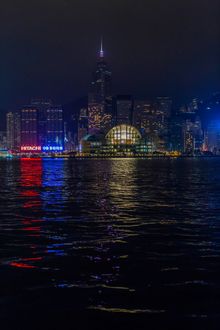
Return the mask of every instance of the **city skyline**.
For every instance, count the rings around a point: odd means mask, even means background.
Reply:
[[[88,96],[87,100],[76,108],[70,107],[68,112],[64,106],[57,106],[49,97],[34,98],[30,99],[29,104],[17,107],[16,111],[8,111],[6,117],[6,132],[1,135],[0,148],[5,155],[10,157],[14,155],[21,156],[28,153],[39,154],[67,153],[70,157],[74,155],[78,157],[97,156],[109,157],[113,156],[144,157],[161,155],[174,157],[179,156],[189,156],[220,155],[220,140],[218,130],[220,118],[220,93],[210,95],[208,99],[194,98],[179,107],[174,103],[174,98],[167,96],[159,96],[152,98],[140,99],[131,94],[114,94],[112,88],[112,71],[106,58],[103,42],[103,37],[100,37],[100,46],[91,75],[90,83],[87,90]]]
[[[162,330],[215,330],[219,329],[220,283],[220,217],[220,0],[1,0],[0,5],[0,181],[0,228],[1,236],[0,259],[0,318],[1,330]]]

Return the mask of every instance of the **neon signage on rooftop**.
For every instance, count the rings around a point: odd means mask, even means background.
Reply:
[[[21,146],[21,151],[37,151],[38,152],[42,150],[41,146],[30,146],[24,145],[26,146]]]
[[[61,146],[43,146],[43,148],[42,148],[44,152],[48,152],[59,151],[63,151],[63,147]]]

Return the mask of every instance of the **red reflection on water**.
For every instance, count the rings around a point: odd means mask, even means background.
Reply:
[[[30,191],[25,191],[21,192],[21,195],[25,197],[27,196],[31,197],[35,197],[39,195],[38,194],[37,192],[33,190],[28,190]]]
[[[21,172],[20,185],[23,189],[21,191],[21,195],[24,199],[23,206],[24,209],[38,209],[41,205],[41,201],[40,196],[39,189],[42,185],[42,159],[40,158],[22,158],[20,164]],[[28,218],[29,223],[33,223],[31,222],[35,220],[29,220]],[[27,219],[23,220],[27,222]]]
[[[30,225],[34,223],[40,223],[44,221],[45,220],[39,220],[35,219],[37,220],[31,219],[26,219],[21,222],[26,225]]]
[[[8,264],[12,267],[27,269],[34,269],[39,268],[35,265],[30,264],[27,262],[33,262],[40,261],[44,258],[40,257],[33,257],[29,258],[24,258],[20,259],[17,263],[17,261],[13,261]]]
[[[31,265],[30,265],[23,263],[16,262],[12,262],[11,261],[10,266],[18,268],[29,269],[33,269],[38,267]]]
[[[22,195],[31,196],[34,194],[34,196],[38,196],[37,191],[35,190],[38,186],[38,188],[42,186],[42,159],[40,158],[31,159],[27,158],[21,158],[21,186],[24,187],[31,187],[33,188],[22,192]]]
[[[40,211],[42,204],[40,193],[40,189],[42,186],[42,158],[22,158],[20,161],[20,169],[21,173],[20,178],[20,186],[21,188],[20,195],[23,201],[23,214],[24,218],[22,221],[23,226],[22,231],[26,232],[26,236],[35,238],[40,236],[41,229],[40,224],[43,220],[37,218],[37,219],[32,218],[33,214]],[[31,269],[38,268],[38,266],[33,264],[38,261],[42,260],[42,257],[35,257],[31,255],[36,255],[36,250],[35,252],[36,245],[30,245],[30,258],[22,258],[17,261],[14,261],[9,264],[13,267]]]
[[[28,201],[27,203],[26,201],[23,205],[23,208],[28,208],[26,209],[30,208],[33,208],[37,206],[40,207],[41,205],[41,201]]]
[[[26,261],[37,261],[42,260],[42,257],[33,257],[31,258],[24,258],[21,260]]]
[[[22,230],[29,231],[35,231],[39,232],[40,231],[40,227],[26,227]]]

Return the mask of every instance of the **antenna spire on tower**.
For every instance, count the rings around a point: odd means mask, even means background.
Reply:
[[[104,56],[103,43],[103,37],[101,37],[101,41],[100,54],[100,58],[103,58]]]

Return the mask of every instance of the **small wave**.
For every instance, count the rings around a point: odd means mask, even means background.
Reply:
[[[109,307],[95,306],[89,306],[88,309],[93,310],[94,310],[111,313],[117,313],[134,314],[156,314],[165,313],[165,310],[161,310],[147,309],[134,309],[116,308]]]

